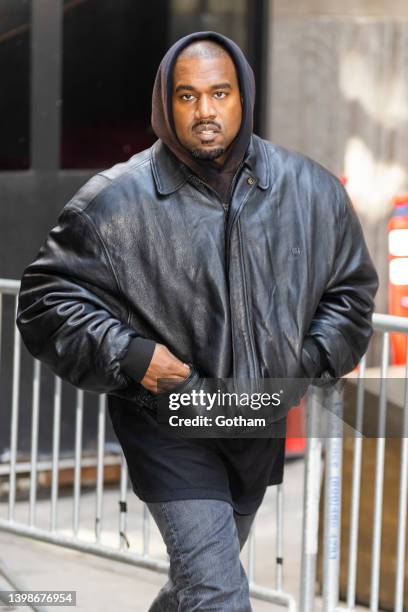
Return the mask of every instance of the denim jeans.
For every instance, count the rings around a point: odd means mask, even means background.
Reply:
[[[228,502],[210,499],[191,499],[147,504],[164,540],[170,559],[169,581],[162,587],[148,612],[192,612],[199,611],[224,612],[251,612],[248,581],[239,556],[242,548],[248,536],[255,515],[237,515]]]

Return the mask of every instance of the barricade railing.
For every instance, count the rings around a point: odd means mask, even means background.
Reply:
[[[307,415],[307,450],[305,464],[305,478],[300,607],[300,612],[314,612],[316,608],[315,586],[318,544],[319,511],[322,462],[324,456],[325,471],[323,534],[323,562],[322,575],[323,595],[322,608],[324,612],[355,611],[358,603],[356,592],[358,565],[358,548],[361,486],[364,431],[363,425],[366,375],[366,355],[359,363],[355,410],[353,459],[351,475],[347,565],[346,599],[344,603],[339,602],[341,538],[342,471],[343,455],[343,392],[334,390],[329,408],[332,418],[329,434],[324,436],[316,436],[321,418],[319,407],[324,403],[321,397],[322,390],[314,388],[310,391]],[[397,332],[408,335],[408,319],[375,313],[373,319],[374,330],[382,334],[381,363],[379,374],[378,413],[374,416],[377,427],[375,438],[376,443],[372,529],[369,604],[370,612],[377,612],[380,608],[380,579],[383,509],[386,428],[388,401],[387,390],[390,385],[390,333]],[[400,397],[402,426],[397,435],[401,440],[398,502],[394,518],[397,535],[396,541],[393,612],[404,612],[404,592],[408,478],[408,365],[400,366],[399,377],[404,379],[403,391]],[[408,364],[408,342],[406,364]]]
[[[51,462],[38,461],[38,435],[40,404],[41,363],[34,358],[31,406],[31,415],[29,513],[28,524],[17,521],[15,515],[17,474],[23,469],[27,469],[27,460],[23,466],[17,460],[17,449],[19,418],[21,357],[21,339],[18,329],[14,326],[12,357],[12,380],[9,459],[2,467],[8,466],[9,487],[7,519],[0,519],[0,530],[73,549],[164,573],[168,572],[168,561],[150,555],[150,529],[152,519],[146,505],[142,505],[142,553],[130,550],[127,531],[127,507],[128,479],[127,466],[122,451],[120,457],[118,544],[116,549],[102,543],[103,522],[102,512],[104,489],[106,395],[100,395],[98,401],[96,471],[96,496],[94,526],[94,542],[82,539],[80,533],[81,475],[84,399],[87,393],[76,389],[75,402],[75,430],[72,535],[58,533],[59,472],[61,465],[60,452],[62,381],[58,376],[54,376],[52,442]],[[290,612],[296,612],[297,608],[295,597],[284,589],[283,578],[283,538],[284,484],[276,486],[276,566],[274,587],[264,587],[255,582],[255,567],[256,549],[254,533],[256,526],[256,520],[250,532],[247,545],[248,573],[251,596],[287,607]],[[36,513],[38,478],[39,470],[51,468],[50,512],[50,524],[48,530],[36,525]],[[0,279],[0,348],[3,295],[14,296],[14,320],[17,312],[18,281]]]
[[[127,526],[128,475],[126,462],[122,453],[118,459],[120,466],[118,532],[118,548],[102,544],[103,520],[102,515],[104,490],[106,395],[98,397],[94,542],[80,538],[81,478],[84,398],[87,394],[80,390],[75,393],[75,426],[72,533],[58,533],[59,472],[63,461],[60,456],[62,380],[54,376],[52,447],[51,460],[46,467],[38,458],[38,429],[39,425],[41,364],[34,358],[31,405],[29,515],[27,524],[16,520],[16,480],[22,464],[17,460],[20,392],[21,340],[18,330],[14,325],[12,356],[12,379],[9,460],[1,465],[2,469],[8,466],[8,519],[0,519],[1,530],[161,572],[168,572],[168,561],[151,555],[149,546],[151,519],[147,506],[142,507],[142,553],[129,549]],[[320,492],[323,473],[325,477],[323,531],[322,609],[326,612],[355,609],[360,481],[361,477],[362,436],[355,435],[348,560],[347,607],[339,606],[340,540],[342,471],[342,392],[336,389],[330,395],[330,413],[337,416],[338,432],[334,426],[329,436],[316,435],[324,389],[312,387],[307,396],[306,424],[307,440],[305,457],[300,591],[298,597],[284,589],[283,572],[284,546],[284,484],[276,486],[276,503],[275,582],[273,586],[262,586],[256,583],[254,573],[256,553],[255,536],[256,520],[251,530],[247,546],[250,592],[253,597],[278,604],[293,612],[314,612],[317,608],[315,589],[317,570]],[[378,610],[381,545],[381,508],[383,485],[385,442],[385,423],[387,404],[387,378],[389,363],[389,332],[408,333],[408,319],[375,314],[373,320],[375,330],[383,334],[376,468],[372,553],[370,610]],[[398,514],[398,545],[395,584],[395,612],[403,612],[403,600],[408,473],[408,412],[407,387],[405,383],[404,428],[402,439],[400,487]],[[51,467],[50,524],[48,529],[38,526],[36,520],[38,472]],[[364,406],[364,380],[366,363],[365,356],[359,366],[355,430],[360,433]],[[2,335],[2,315],[3,295],[14,296],[14,313],[16,314],[19,281],[0,280],[0,348]]]

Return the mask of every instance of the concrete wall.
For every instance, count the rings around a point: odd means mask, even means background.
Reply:
[[[303,153],[315,159],[337,175],[345,174],[348,179],[347,188],[362,222],[369,247],[380,276],[381,285],[376,304],[376,311],[387,312],[387,220],[392,209],[391,196],[408,190],[408,2],[400,0],[388,2],[377,0],[335,2],[331,0],[309,0],[300,2],[276,0],[270,6],[269,83],[267,110],[267,134],[271,141]]]

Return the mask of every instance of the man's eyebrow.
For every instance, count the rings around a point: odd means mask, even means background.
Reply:
[[[181,90],[186,90],[193,91],[194,89],[191,85],[187,85],[181,84],[176,87],[175,92],[177,92]]]
[[[227,82],[222,82],[224,83],[219,83],[212,86],[211,89],[215,90],[216,89],[232,89],[231,83]],[[185,84],[181,84],[176,87],[175,91],[176,93],[182,90],[193,91],[194,91],[194,87],[190,85]]]
[[[219,83],[212,86],[212,89],[232,89],[232,87],[230,83],[228,82],[222,82],[224,83]]]

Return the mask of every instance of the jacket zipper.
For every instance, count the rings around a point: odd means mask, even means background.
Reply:
[[[230,235],[233,221],[233,219],[229,225],[230,226],[228,229],[228,219],[227,214],[231,204],[225,203],[223,203],[224,208],[225,212],[225,229],[226,251],[226,259],[227,273],[229,278],[229,247]],[[236,181],[238,177],[239,173],[242,168],[244,162],[241,161],[233,178],[230,188],[229,192],[232,196]],[[230,203],[231,203],[232,197],[230,197]]]
[[[233,371],[233,378],[236,379],[235,364],[234,331],[234,325],[231,308],[229,280],[229,263],[230,237],[236,214],[234,214],[234,218],[229,219],[230,211],[230,206],[232,198],[230,196],[230,202],[225,202],[220,199],[216,191],[199,179],[196,179],[212,191],[220,202],[223,208],[224,212],[225,249],[226,278],[227,282],[228,298],[230,312],[231,330],[232,349]],[[251,349],[254,372],[256,369],[256,362],[254,350],[252,343],[252,332],[249,317],[248,308],[247,311],[247,323],[249,335],[251,342]],[[238,167],[231,183],[229,192],[232,196],[236,181],[244,163],[243,160]],[[245,272],[241,260],[240,258],[241,275],[242,273],[245,298],[246,302],[247,300]],[[240,243],[240,250],[242,245]]]
[[[232,357],[233,372],[232,373],[234,381],[236,378],[236,364],[234,338],[234,323],[232,314],[230,289],[229,280],[229,241],[230,231],[228,231],[228,217],[231,213],[230,208],[232,200],[232,196],[236,181],[243,165],[243,161],[241,161],[234,176],[230,186],[229,193],[230,195],[229,202],[222,202],[224,210],[224,225],[225,247],[225,254],[226,276],[228,295],[228,300],[230,313],[231,331]]]
[[[250,349],[252,360],[252,364],[255,375],[259,375],[255,353],[253,333],[253,330],[249,314],[249,310],[246,278],[243,259],[241,230],[238,222],[238,235],[240,254],[240,265],[242,278],[245,303],[247,328],[250,342]],[[228,225],[226,228],[226,255],[227,277],[229,281],[229,264],[230,242],[232,229],[237,215],[242,206],[249,197],[250,193],[249,193],[244,199],[241,205],[234,215],[229,221]],[[231,190],[231,194],[233,189],[234,183],[240,168],[239,168],[236,175],[235,174]],[[235,358],[234,360],[234,378],[235,376]],[[232,315],[231,318],[231,325],[233,325],[232,320]]]
[[[252,362],[255,375],[259,378],[259,371],[257,362],[255,354],[255,344],[252,321],[250,313],[248,298],[247,286],[246,277],[244,256],[240,220],[238,219],[237,223],[238,237],[239,241],[240,259],[240,263],[243,282],[243,288],[245,304],[246,316],[248,328],[248,332],[251,351],[252,357]],[[260,384],[256,381],[256,388]],[[258,387],[256,390],[258,391]]]

